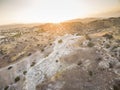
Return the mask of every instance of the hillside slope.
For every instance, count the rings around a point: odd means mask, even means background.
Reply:
[[[0,90],[119,90],[120,88],[120,32],[120,28],[119,21],[120,23],[120,18],[110,18],[108,19],[104,19],[92,21],[88,23],[84,23],[76,21],[72,22],[66,22],[55,24],[50,23],[30,26],[28,25],[23,27],[23,26],[8,28],[9,26],[0,29]]]

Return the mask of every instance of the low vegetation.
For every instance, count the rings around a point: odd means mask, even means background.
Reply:
[[[44,48],[43,49],[42,47],[41,52],[44,52]]]
[[[7,86],[3,89],[5,90],[8,90],[9,86]]]
[[[20,81],[20,76],[17,76],[14,81],[15,83],[19,81]]]
[[[88,40],[91,40],[90,36],[87,34],[85,34],[85,38]]]
[[[89,73],[89,76],[93,76],[93,72],[91,71],[87,72]]]
[[[27,71],[24,71],[23,74],[26,75]]]
[[[28,53],[27,57],[28,56],[31,56],[32,54],[33,53]]]
[[[19,31],[18,33],[12,36],[12,37],[17,38],[18,38],[22,35],[21,34]]]
[[[88,42],[87,46],[89,47],[93,47],[94,45],[94,43],[90,42]]]
[[[11,66],[7,68],[9,69],[8,70],[12,69],[12,66]]]
[[[31,67],[32,67],[37,63],[34,62],[32,62]]]
[[[113,37],[113,36],[109,34],[106,34],[102,36],[105,37],[108,39],[112,39]]]
[[[76,64],[79,66],[83,63],[80,61]]]
[[[62,43],[63,42],[61,38],[59,41],[58,39],[58,43]]]

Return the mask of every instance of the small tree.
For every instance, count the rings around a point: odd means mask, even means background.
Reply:
[[[15,83],[19,81],[21,79],[19,78],[21,77],[17,76],[14,81],[15,81]]]

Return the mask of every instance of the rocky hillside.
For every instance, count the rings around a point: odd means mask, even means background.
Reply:
[[[8,29],[4,27],[0,28],[0,85],[0,90],[120,90],[120,28],[119,21],[120,23],[120,18],[111,18],[107,19],[100,19],[84,23],[76,21],[72,22],[72,21],[56,24],[51,24],[51,23],[29,26],[23,26],[23,25],[18,28],[16,26]]]

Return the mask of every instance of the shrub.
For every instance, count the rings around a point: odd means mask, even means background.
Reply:
[[[11,66],[7,68],[9,69],[8,70],[12,69],[12,66]]]
[[[52,44],[53,43],[50,43],[50,47]]]
[[[28,56],[31,56],[32,54],[33,53],[28,53],[27,57]]]
[[[56,64],[58,61],[59,60],[56,60]]]
[[[120,90],[120,80],[116,80],[114,81],[113,90]]]
[[[106,48],[110,48],[110,45],[108,44],[107,43]]]
[[[78,66],[82,64],[82,62],[80,60],[77,64]]]
[[[23,74],[26,75],[27,71],[24,71]]]
[[[42,33],[46,31],[42,28],[39,29],[35,32],[38,33]]]
[[[115,41],[118,43],[120,43],[120,40],[118,39]]]
[[[3,55],[4,55],[4,54],[3,50],[0,50],[0,54]]]
[[[93,76],[93,72],[91,71],[88,72],[90,76]]]
[[[59,41],[58,39],[58,43],[62,43],[63,42],[61,38]]]
[[[45,48],[41,49],[41,52],[45,51],[44,50],[44,49]]]
[[[31,67],[35,65],[37,63],[33,62],[32,61]]]
[[[21,77],[17,76],[14,81],[15,83],[19,81],[21,79],[19,78]]]
[[[94,43],[90,42],[86,45],[89,47],[93,47],[94,45]]]
[[[3,89],[5,90],[8,90],[9,86],[7,86]]]
[[[85,38],[88,40],[91,40],[90,36],[87,34],[85,34]]]
[[[78,33],[77,32],[76,36],[80,36],[82,34]]]
[[[20,31],[19,33],[18,33],[12,36],[15,37],[20,37],[21,35]]]
[[[99,57],[95,60],[100,61],[103,59],[100,57]]]
[[[109,34],[106,34],[102,36],[105,37],[108,39],[112,39],[113,37],[113,36]]]
[[[113,50],[118,48],[120,46],[113,46],[112,49]]]
[[[113,68],[113,64],[111,63],[109,63],[109,68]]]

